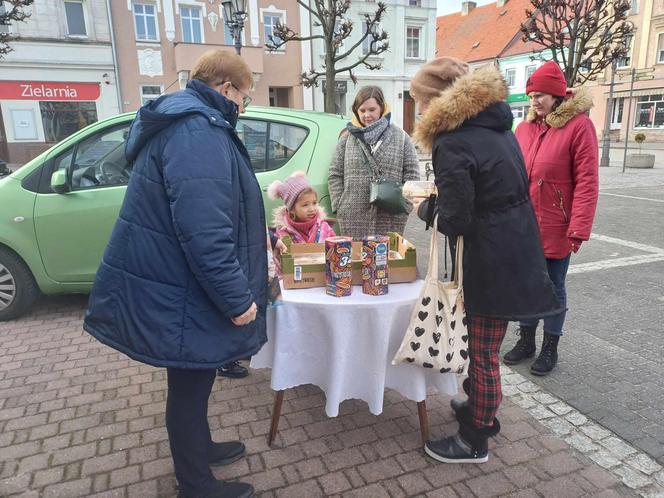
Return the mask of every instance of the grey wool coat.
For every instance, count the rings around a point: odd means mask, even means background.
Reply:
[[[420,176],[416,150],[408,135],[402,130],[391,124],[383,134],[382,142],[372,157],[368,146],[350,133],[345,134],[339,141],[329,171],[329,191],[332,208],[336,213],[342,234],[358,239],[368,235],[383,234],[392,231],[403,234],[409,214],[392,215],[369,204],[369,197],[371,173],[365,162],[366,157],[376,176],[394,179],[403,183],[410,180],[419,180]]]

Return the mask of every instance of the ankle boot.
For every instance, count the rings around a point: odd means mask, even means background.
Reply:
[[[452,399],[450,402],[450,405],[453,411],[456,413],[461,409],[467,405],[467,400]],[[470,378],[466,377],[462,383],[462,388],[466,395],[470,398]]]
[[[534,356],[536,349],[535,341],[536,327],[522,327],[517,330],[517,335],[520,335],[520,338],[512,350],[506,353],[503,358],[504,363],[508,365],[515,365],[530,357]]]
[[[544,376],[551,372],[556,365],[558,357],[557,348],[560,336],[549,334],[545,332],[541,351],[538,357],[531,367],[531,373],[538,376]]]
[[[477,428],[472,423],[468,409],[464,407],[457,412],[456,416],[459,422],[459,432],[455,435],[432,441],[428,441],[425,446],[425,453],[436,460],[445,463],[484,463],[488,461],[488,438],[497,434],[500,430],[500,424],[495,417],[493,427],[483,428]]]

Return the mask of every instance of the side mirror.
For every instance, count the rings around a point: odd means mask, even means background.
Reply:
[[[51,181],[51,187],[53,191],[59,194],[63,194],[69,191],[69,186],[67,180],[67,175],[65,170],[57,170],[52,174]]]

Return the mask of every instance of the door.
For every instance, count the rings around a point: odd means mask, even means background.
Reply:
[[[48,193],[38,193],[35,205],[35,229],[40,252],[45,269],[50,278],[61,283],[92,282],[107,244],[124,196],[131,169],[124,156],[124,148],[130,122],[111,126],[86,137],[54,158],[45,174],[49,177],[55,170],[66,170],[70,191],[64,194]]]
[[[403,107],[403,129],[408,135],[412,135],[414,127],[415,117],[415,102],[408,91],[404,92]]]

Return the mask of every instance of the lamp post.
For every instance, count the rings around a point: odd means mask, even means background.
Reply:
[[[242,39],[242,33],[247,16],[245,0],[222,0],[222,5],[224,10],[225,24],[230,31],[235,43],[235,48],[238,55],[241,55]]]
[[[615,103],[613,97],[615,82],[615,76],[617,65],[617,60],[615,57],[611,64],[611,78],[607,111],[607,115],[606,113],[602,141],[602,153],[600,163],[600,167],[606,167],[610,166],[610,125],[613,115]]]

